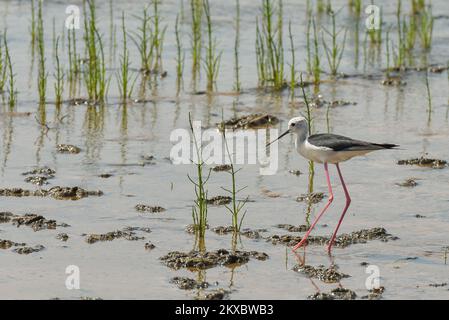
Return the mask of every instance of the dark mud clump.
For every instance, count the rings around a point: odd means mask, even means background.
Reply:
[[[286,235],[272,235],[267,238],[267,241],[271,242],[273,244],[283,244],[289,246],[293,246],[300,242],[302,238],[300,236]],[[309,236],[309,244],[310,243],[313,243],[313,240],[312,236]],[[311,239],[312,241],[312,242],[310,242]]]
[[[231,129],[235,130],[240,129],[255,129],[275,125],[280,122],[277,117],[267,114],[262,114],[256,113],[258,114],[253,114],[231,119],[220,123],[219,122],[218,126],[220,130],[227,129]]]
[[[143,237],[136,236],[135,229],[133,229],[126,228],[122,230],[118,230],[110,232],[103,234],[93,234],[87,235],[85,239],[87,243],[91,244],[95,243],[99,241],[111,241],[115,239],[121,238],[125,239],[129,241],[134,241],[146,239]]]
[[[314,267],[309,265],[295,265],[293,268],[294,271],[305,274],[310,278],[314,278],[327,283],[335,283],[340,281],[341,279],[350,277],[349,275],[339,272],[337,266],[333,265],[327,268],[323,265],[319,265],[318,267]]]
[[[241,231],[240,234],[248,238],[253,239],[259,239],[263,237],[259,234],[262,232],[267,232],[267,230],[265,229],[259,229],[253,230],[249,229],[245,229]]]
[[[26,243],[18,243],[8,240],[4,240],[0,239],[0,249],[9,249],[12,247],[17,247],[11,251],[15,252],[19,254],[24,254],[26,255],[31,253],[36,252],[42,251],[45,247],[41,245],[37,245],[33,247],[27,246]]]
[[[415,178],[409,178],[404,181],[400,183],[396,183],[396,185],[403,187],[407,187],[409,188],[416,187],[418,184]]]
[[[30,226],[34,231],[36,231],[46,229],[56,229],[56,221],[54,220],[48,220],[46,219],[42,216],[35,214],[26,214],[23,216],[17,216],[13,218],[12,219],[12,223],[18,227],[22,225]]]
[[[259,239],[262,237],[259,232],[265,232],[268,230],[264,229],[260,229],[252,230],[247,228],[240,231],[239,234],[251,239]],[[235,228],[232,226],[219,226],[211,229],[214,232],[220,235],[224,235],[235,232]]]
[[[56,148],[56,149],[58,153],[71,154],[79,154],[81,151],[82,150],[78,147],[73,145],[65,144],[58,144]]]
[[[308,299],[313,300],[354,300],[357,296],[355,292],[349,289],[345,288],[337,288],[330,291],[332,292],[329,293],[317,293],[308,297]]]
[[[153,250],[156,246],[150,242],[146,242],[144,246],[145,250],[149,251]]]
[[[311,203],[315,204],[321,202],[324,198],[325,197],[324,193],[318,192],[315,193],[303,194],[297,197],[296,201],[299,202],[304,202]]]
[[[209,199],[207,199],[207,203],[211,205],[218,206],[222,205],[226,205],[230,203],[231,203],[232,199],[231,197],[227,196],[216,196]]]
[[[83,98],[74,98],[69,100],[68,101],[69,105],[75,106],[84,105],[88,105],[91,101],[87,99]]]
[[[14,217],[14,215],[10,212],[1,212],[0,215],[0,223],[6,223],[11,221],[12,217]]]
[[[129,226],[124,228],[123,227],[122,231],[129,232],[133,232],[137,231],[147,233],[151,233],[151,229],[147,227],[133,227]]]
[[[252,258],[259,260],[265,260],[269,257],[267,254],[255,251],[249,251],[251,252],[237,250],[232,252],[224,249],[220,249],[215,251],[207,252],[192,251],[188,253],[179,252],[177,251],[171,252],[160,258],[167,266],[176,270],[183,268],[186,268],[192,270],[202,270],[218,266],[237,266],[245,264]]]
[[[309,101],[309,106],[315,108],[320,108],[326,106],[332,107],[336,107],[352,105],[356,105],[358,103],[345,100],[336,100],[328,101],[324,99],[322,95],[314,95]],[[305,101],[296,101],[290,105],[294,106],[292,107],[298,108],[302,108],[306,107]]]
[[[436,66],[430,66],[428,67],[428,71],[434,73],[441,73],[449,68],[446,66],[438,65],[434,65]]]
[[[323,107],[326,103],[322,98],[322,97],[323,96],[320,95],[316,96],[310,97],[309,104],[309,106],[315,108],[319,108]],[[307,107],[305,101],[301,100],[303,101],[298,101],[290,102],[290,105],[295,108],[300,109]]]
[[[104,173],[97,176],[104,179],[106,179],[114,176],[113,174],[109,173]]]
[[[209,292],[206,292],[194,298],[197,300],[222,300],[226,298],[227,298],[231,291],[220,288],[220,289],[213,290]]]
[[[159,213],[166,211],[166,209],[162,207],[158,206],[152,206],[141,204],[139,204],[135,206],[135,210],[139,212]]]
[[[302,225],[296,226],[289,224],[279,224],[274,227],[276,227],[282,229],[284,229],[290,232],[304,232],[308,230],[308,228],[306,225]]]
[[[261,191],[262,194],[270,198],[278,198],[282,196],[281,193],[275,192],[272,191],[265,188],[262,188]]]
[[[209,283],[204,281],[199,281],[186,277],[175,277],[170,280],[170,283],[176,284],[178,288],[182,290],[205,289],[209,287]]]
[[[60,240],[64,242],[66,242],[69,238],[69,236],[65,233],[59,233],[56,237],[56,239]]]
[[[104,192],[97,190],[99,191],[88,191],[83,189],[79,187],[61,187],[57,186],[48,190],[48,195],[58,200],[79,200],[86,197],[91,196],[102,196]]]
[[[155,157],[152,155],[141,155],[140,158],[140,164],[143,166],[150,165],[154,165],[156,164],[154,160],[155,160]]]
[[[156,158],[152,155],[145,154],[147,155],[142,155],[139,157],[143,160],[148,161],[152,161]]]
[[[185,227],[185,231],[190,234],[195,234],[195,233],[197,230],[197,226],[193,224],[190,224]],[[205,228],[208,229],[209,229],[209,225],[207,224]]]
[[[17,243],[10,240],[4,240],[0,239],[0,249],[8,249],[12,247],[23,246],[27,245],[24,243]]]
[[[212,259],[208,253],[204,254],[195,251],[188,253],[176,252],[171,252],[164,256],[160,258],[167,266],[176,270],[183,268],[194,269],[206,269],[214,267],[218,265],[218,258],[214,257]]]
[[[43,197],[50,196],[58,200],[79,200],[86,197],[91,196],[99,196],[103,195],[103,191],[88,191],[83,189],[79,187],[61,187],[57,186],[48,190],[42,189],[34,191],[20,188],[10,188],[0,189],[0,196],[17,197],[25,197],[30,196]]]
[[[433,283],[428,285],[431,287],[437,288],[440,287],[444,287],[448,285],[449,284],[445,282],[443,283]]]
[[[37,196],[42,196],[42,197],[46,196],[48,192],[44,190],[33,191],[20,188],[6,188],[4,189],[0,189],[0,196],[15,197]]]
[[[235,229],[233,226],[219,226],[211,229],[214,232],[220,235],[224,235],[227,234],[232,233],[236,230]]]
[[[15,252],[19,254],[22,254],[27,255],[35,252],[39,252],[45,249],[46,248],[42,245],[37,245],[33,247],[26,246],[24,247],[20,247],[13,250]]]
[[[68,227],[66,223],[59,224],[54,220],[48,220],[40,215],[34,214],[16,215],[9,212],[0,212],[0,223],[7,223],[9,222],[18,227],[25,225],[31,227],[35,231],[47,229],[56,229],[57,226],[64,227]]]
[[[28,177],[24,180],[25,182],[40,186],[48,184],[48,178],[43,176],[32,176]]]
[[[360,298],[364,299],[373,300],[378,300],[382,298],[382,295],[385,290],[386,289],[382,286],[378,288],[374,288],[370,290],[369,289],[369,294]]]
[[[56,171],[50,168],[46,167],[39,167],[41,168],[36,168],[30,171],[22,173],[22,175],[29,176],[23,181],[39,186],[46,185],[48,184],[48,180],[54,178],[56,173]]]
[[[330,101],[329,104],[331,107],[346,106],[351,105],[355,105],[358,103],[345,100],[333,100],[335,101]]]
[[[440,169],[446,167],[447,165],[447,161],[443,160],[426,158],[422,156],[423,157],[405,160],[400,160],[396,163],[399,165],[415,165],[423,167],[428,167],[436,169]]]
[[[385,86],[392,86],[396,87],[401,86],[405,86],[406,84],[406,82],[402,81],[401,77],[389,77],[381,81],[381,84]]]
[[[22,173],[22,175],[42,175],[48,178],[52,178],[55,176],[56,172],[56,171],[48,167],[39,167],[41,168],[36,168],[30,171]]]
[[[376,228],[359,230],[348,234],[342,234],[335,239],[335,245],[342,248],[346,247],[352,244],[361,243],[365,243],[371,240],[379,240],[385,242],[392,240],[396,240],[399,238],[387,233],[386,229],[379,227]],[[327,244],[329,243],[330,239],[327,238],[325,242]]]
[[[307,299],[312,300],[335,300],[334,296],[330,293],[326,293],[318,292],[314,294],[307,297]]]
[[[337,247],[344,248],[352,244],[364,243],[371,240],[380,240],[386,242],[390,240],[397,240],[398,238],[387,233],[386,229],[379,227],[376,228],[359,230],[348,234],[342,234],[338,236],[335,240],[334,245]],[[289,246],[294,246],[303,239],[299,236],[287,235],[278,236],[280,235],[274,235],[267,238],[272,244],[276,244],[280,243]],[[330,237],[322,236],[309,236],[307,240],[307,244],[321,245],[328,244],[330,240]]]
[[[213,170],[215,172],[222,172],[226,171],[226,172],[231,170],[231,166],[229,165],[220,165],[213,167],[212,171]]]

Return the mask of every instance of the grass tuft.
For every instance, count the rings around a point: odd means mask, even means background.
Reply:
[[[343,29],[337,31],[336,26],[336,18],[335,20],[336,15],[334,12],[330,12],[329,15],[331,18],[332,24],[332,28],[330,31],[323,27],[322,28],[325,33],[331,38],[331,42],[332,46],[330,48],[326,42],[323,33],[322,39],[323,47],[324,47],[329,66],[331,75],[335,77],[337,75],[339,66],[341,62],[345,46],[346,41],[347,29],[345,29],[343,38],[341,46],[337,44],[338,40],[338,36]]]
[[[60,106],[63,100],[62,95],[63,95],[64,83],[64,79],[65,75],[60,63],[59,52],[59,37],[57,37],[55,45],[55,68],[56,70],[54,76],[55,82],[54,86],[55,90],[55,100],[56,106]]]
[[[129,51],[127,47],[127,37],[125,21],[125,14],[126,13],[122,12],[122,22],[123,44],[123,51],[120,57],[120,69],[117,75],[119,89],[121,100],[125,105],[127,101],[131,97],[136,79],[137,79],[137,76],[131,84],[131,76],[129,70],[130,64],[129,55]]]
[[[38,3],[38,9],[37,30],[37,34],[38,56],[38,83],[39,101],[40,105],[44,105],[46,101],[46,93],[48,73],[47,74],[46,68],[45,61],[46,63],[45,54],[45,48],[44,50],[45,45],[43,21],[42,9],[43,1],[39,0]]]
[[[202,153],[203,152],[202,148],[201,141],[198,141],[196,129],[192,121],[190,113],[189,114],[189,123],[191,131],[194,141],[194,145],[196,157],[196,162],[193,163],[196,165],[197,172],[197,176],[195,180],[188,175],[188,179],[193,183],[196,197],[194,204],[192,208],[192,217],[196,235],[201,239],[204,240],[205,236],[205,232],[207,227],[208,206],[207,199],[207,193],[206,185],[210,177],[211,171],[210,169],[207,175],[204,172],[205,168],[204,167],[205,164],[203,160]]]
[[[283,32],[283,2],[280,0],[276,7],[273,0],[262,0],[261,19],[257,19],[256,34],[256,60],[258,67],[259,85],[265,87],[269,86],[277,90],[283,89],[284,85],[284,53],[282,36]],[[277,14],[277,21],[274,19]]]
[[[210,9],[209,0],[203,0],[204,15],[205,15],[207,26],[207,43],[205,48],[206,52],[204,63],[205,70],[207,79],[207,91],[213,91],[219,72],[221,57],[221,52],[217,53],[217,41],[213,36],[211,16]]]
[[[7,68],[9,78],[8,89],[8,104],[11,110],[16,106],[17,100],[17,93],[15,87],[15,75],[13,71],[13,67],[9,50],[7,39],[7,32],[5,29],[3,36],[3,41],[5,53],[5,69]],[[6,77],[5,73],[4,71],[4,75],[1,77]]]

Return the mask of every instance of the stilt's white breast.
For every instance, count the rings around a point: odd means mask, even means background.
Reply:
[[[309,160],[319,163],[328,162],[326,161],[330,154],[334,152],[332,149],[325,147],[321,147],[310,144],[308,140],[306,139],[305,141],[296,143],[296,148],[300,155]]]

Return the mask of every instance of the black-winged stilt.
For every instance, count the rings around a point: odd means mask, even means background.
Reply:
[[[328,163],[335,164],[342,184],[346,199],[346,203],[336,228],[328,245],[328,252],[330,253],[339,228],[351,202],[351,199],[340,170],[339,163],[350,159],[356,156],[364,155],[372,151],[395,148],[399,146],[394,144],[381,144],[351,139],[351,138],[339,135],[331,134],[317,134],[308,136],[308,123],[304,117],[295,117],[290,120],[288,124],[288,130],[282,134],[276,139],[267,145],[267,146],[283,137],[289,133],[295,134],[295,146],[298,153],[307,159],[319,163],[323,163],[325,171],[329,192],[328,202],[316,218],[302,239],[293,249],[294,252],[305,243],[310,233],[326,210],[327,210],[334,198],[328,170]]]

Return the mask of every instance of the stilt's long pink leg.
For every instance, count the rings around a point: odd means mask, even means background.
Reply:
[[[331,253],[331,249],[337,235],[338,230],[349,207],[351,203],[351,199],[340,170],[339,164],[337,163],[336,165],[337,169],[342,185],[345,194],[346,200],[346,204],[337,226],[329,243],[328,250],[329,255]]]
[[[334,198],[331,185],[330,180],[328,169],[328,164],[324,162],[324,167],[328,186],[329,192],[329,197],[328,201],[326,205],[319,214],[315,220],[312,224],[309,229],[301,240],[292,250],[295,251],[305,243],[310,233],[317,223],[318,221],[330,205],[332,202]]]

